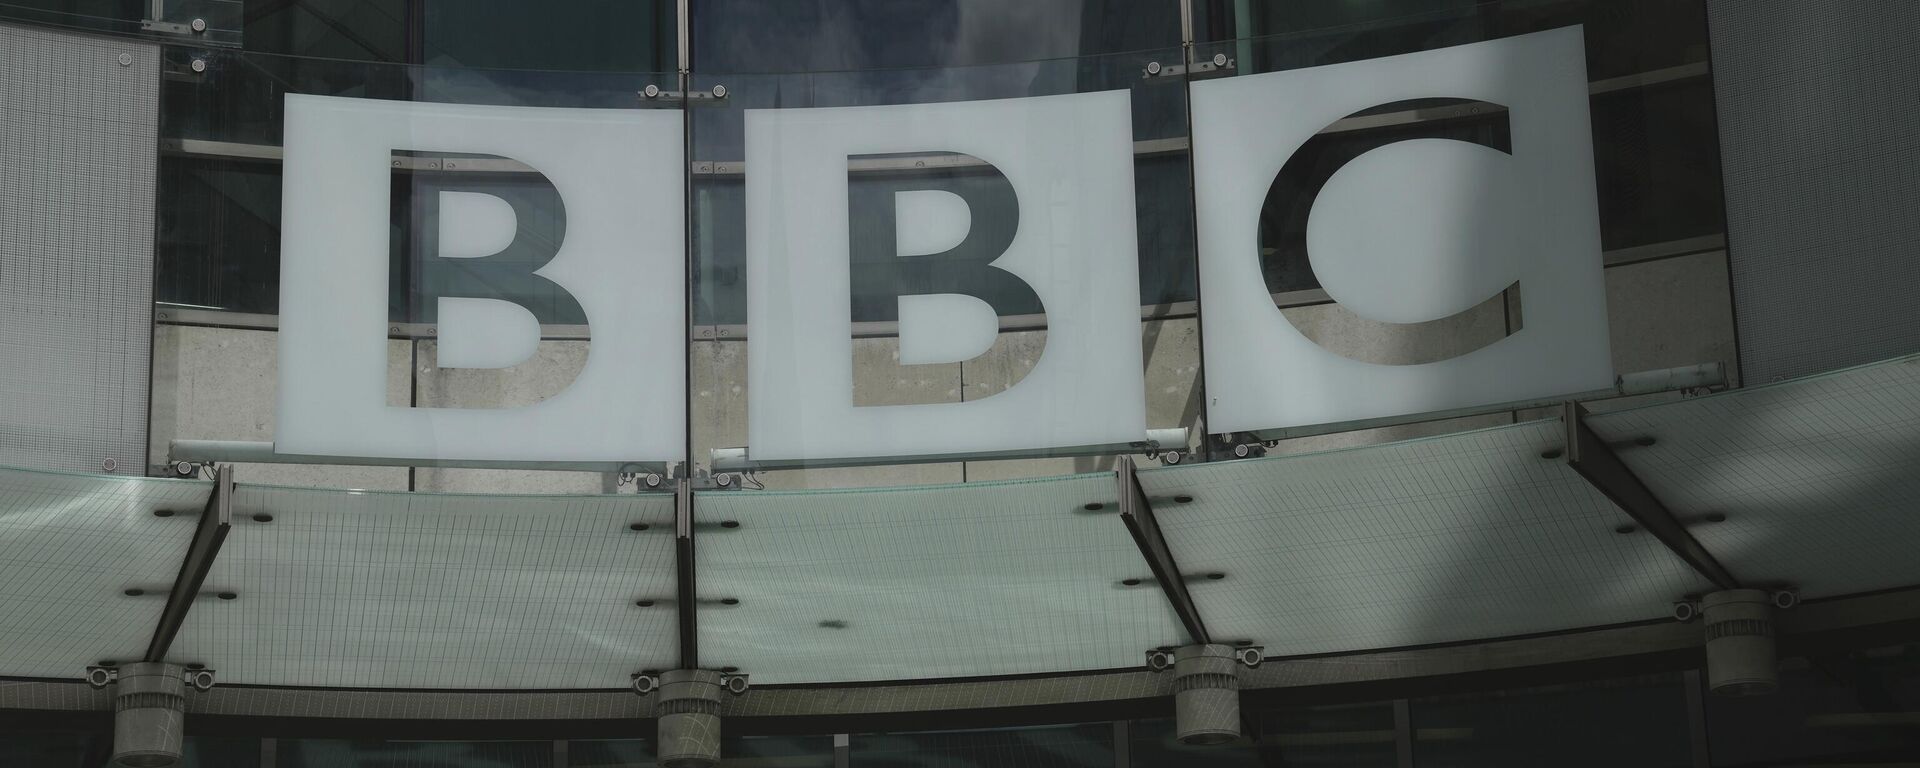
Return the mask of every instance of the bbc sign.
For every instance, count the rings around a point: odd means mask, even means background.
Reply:
[[[1190,105],[1209,432],[1240,432],[1474,406],[1605,388],[1612,383],[1581,29],[1573,27],[1457,47],[1315,68],[1193,82]],[[685,447],[686,359],[657,345],[686,335],[682,117],[674,112],[448,105],[288,95],[286,114],[277,450],[288,453],[439,460],[675,461]],[[1146,432],[1129,91],[999,100],[837,108],[747,110],[745,117],[749,457],[779,461],[1011,452],[1143,442]],[[393,407],[386,398],[390,153],[400,150],[497,155],[524,163],[549,179],[564,207],[565,236],[550,260],[530,272],[578,302],[593,341],[583,370],[565,390],[532,406],[490,409]],[[891,218],[896,260],[970,249],[982,258],[955,262],[987,282],[1028,290],[1045,312],[1046,344],[1025,378],[998,394],[962,403],[862,406],[853,399],[849,158],[904,153],[960,153],[981,162],[1018,217],[1009,236],[977,237],[966,198],[936,188],[899,190],[879,211]],[[1266,192],[1303,144],[1334,122],[1373,109],[1434,98],[1483,102],[1505,108],[1505,130],[1488,143],[1438,139],[1392,141],[1362,154],[1315,182],[1304,246],[1322,287],[1348,312],[1388,326],[1434,322],[1516,289],[1524,301],[1523,328],[1454,358],[1393,366],[1352,359],[1316,345],[1278,311],[1261,278],[1257,233]],[[504,369],[532,356],[540,328],[526,307],[496,298],[439,297],[439,366]],[[967,292],[897,296],[900,364],[958,363],[985,353],[999,331],[995,309]],[[515,209],[490,194],[440,192],[438,259],[486,259],[516,238]]]

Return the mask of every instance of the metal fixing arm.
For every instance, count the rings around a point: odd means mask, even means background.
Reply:
[[[1187,589],[1184,579],[1166,543],[1147,497],[1138,481],[1133,460],[1130,456],[1121,456],[1116,466],[1119,489],[1120,516],[1139,548],[1159,586],[1194,643],[1207,645],[1211,640]]]
[[[177,576],[168,595],[168,599],[143,660],[150,662],[163,662],[206,578],[231,528],[231,506],[234,482],[232,465],[224,465],[216,468],[214,486],[193,535]]]
[[[676,565],[678,629],[680,669],[698,669],[697,600],[693,531],[694,527],[693,497],[690,479],[680,478],[676,485],[675,520]]]
[[[1566,460],[1569,466],[1691,567],[1722,590],[1739,588],[1741,584],[1678,521],[1667,507],[1619,457],[1612,447],[1586,424],[1587,410],[1577,402],[1566,402],[1563,419],[1567,432]]]

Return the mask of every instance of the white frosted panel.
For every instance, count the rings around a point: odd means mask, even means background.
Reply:
[[[1910,357],[1762,387],[1591,417],[1591,427],[1610,442],[1653,436],[1654,446],[1622,448],[1622,460],[1683,520],[1708,551],[1744,583],[1799,586],[1804,596],[1819,597],[1920,584],[1920,393],[1920,357]],[[1702,522],[1704,515],[1726,514],[1724,523]]]
[[[943,103],[800,109],[758,109],[745,112],[745,160],[755,170],[746,179],[746,247],[749,326],[749,456],[758,459],[822,459],[1011,451],[1138,442],[1146,438],[1130,97],[1127,90],[1053,96]],[[949,151],[971,156],[1004,177],[1017,202],[1018,224],[1010,244],[985,269],[1002,271],[1028,285],[1045,307],[1047,345],[1025,377],[1001,392],[964,402],[856,407],[853,388],[848,159],[854,155]],[[901,363],[957,362],[955,356],[982,351],[982,329],[995,329],[977,301],[958,300],[938,309],[923,300],[900,301]],[[974,216],[952,193],[919,193],[896,198],[897,256],[909,258],[965,236]]]
[[[1209,430],[1222,433],[1391,416],[1566,394],[1609,387],[1612,381],[1582,29],[1570,27],[1479,43],[1325,66],[1194,82],[1191,91],[1200,282],[1206,286],[1204,336]],[[1305,234],[1313,272],[1331,297],[1354,315],[1387,323],[1412,324],[1456,318],[1517,283],[1525,326],[1505,338],[1453,358],[1415,365],[1381,365],[1343,356],[1303,335],[1276,307],[1260,271],[1259,220],[1273,179],[1302,146],[1334,122],[1371,108],[1421,99],[1465,99],[1501,105],[1510,129],[1511,153],[1463,141],[1422,139],[1394,142],[1365,153],[1338,169],[1313,203]]]
[[[161,69],[158,44],[0,24],[0,464],[77,472],[109,471],[140,476],[147,465],[148,385],[153,309],[155,179]]]
[[[1706,586],[1686,565],[1645,532],[1622,535],[1613,529],[1630,520],[1560,460],[1540,456],[1563,442],[1559,421],[1547,421],[1350,450],[1142,471],[1140,478],[1154,505],[1174,557],[1186,573],[1223,572],[1224,580],[1189,580],[1194,601],[1216,640],[1252,640],[1274,655],[1332,652],[1478,639],[1653,619],[1668,615],[1672,601]],[[1192,495],[1192,503],[1174,503],[1178,495]]]
[[[202,597],[191,611],[170,657],[174,661],[207,663],[229,683],[400,688],[619,688],[633,672],[672,665],[676,622],[671,607],[639,608],[636,599],[673,594],[672,496],[496,496],[350,492],[241,485],[234,500],[235,527],[207,579],[207,591],[233,590],[237,600]],[[271,514],[272,522],[254,522],[255,514]]]
[[[84,677],[84,667],[100,661],[137,661],[148,645],[212,484],[204,482],[57,474],[0,468],[0,675],[66,678]],[[146,592],[135,598],[123,593],[130,588]],[[154,515],[158,509],[177,513],[167,518]]]
[[[685,326],[682,117],[671,111],[513,107],[422,103],[288,94],[286,104],[281,273],[279,385],[275,447],[284,453],[430,459],[628,461],[679,459],[684,449],[684,358],[650,352],[646,340],[680,336]],[[411,408],[386,405],[391,154],[395,149],[504,156],[531,166],[551,182],[564,207],[566,233],[553,259],[532,273],[571,294],[585,314],[594,340],[580,375],[557,393],[530,405],[498,408]],[[495,368],[525,360],[537,345],[531,314],[491,302],[441,302],[442,364],[449,367]],[[508,239],[517,225],[511,207],[488,195],[443,195],[449,251],[426,256],[470,259]]]
[[[1111,503],[1118,495],[1112,474],[1005,483],[984,483],[891,490],[707,493],[696,496],[701,658],[705,666],[737,666],[757,683],[824,683],[1062,672],[1139,666],[1147,649],[1181,642],[1183,635],[1161,592],[1150,587],[1122,588],[1121,580],[1151,575]],[[1105,512],[1084,511],[1089,502],[1109,502]]]

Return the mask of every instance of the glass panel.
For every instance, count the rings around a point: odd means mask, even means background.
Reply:
[[[1180,567],[1209,578],[1191,581],[1194,600],[1216,641],[1250,641],[1276,656],[1416,645],[1657,619],[1673,598],[1710,587],[1650,535],[1615,533],[1630,520],[1557,457],[1564,439],[1558,421],[1537,422],[1350,450],[1142,471],[1139,479],[1154,505],[1169,546]]]
[[[553,744],[546,741],[389,741],[314,739],[283,739],[278,742],[276,765],[286,768],[548,768],[553,765]]]
[[[834,71],[1005,63],[1174,47],[1181,43],[1177,0],[891,0],[887,2],[839,2],[835,0],[703,0],[693,5],[694,69],[704,73]]]
[[[668,668],[674,659],[672,496],[664,494],[607,496],[488,496],[346,492],[240,485],[233,501],[235,527],[207,578],[208,589],[233,598],[203,603],[186,619],[169,658],[206,662],[230,683],[398,688],[621,688],[640,667]]]
[[[211,486],[203,482],[59,474],[0,468],[0,606],[0,675],[68,679],[81,675],[87,665],[139,660],[149,642]]]
[[[530,3],[513,0],[280,0],[252,3],[248,9],[244,36],[248,51],[345,60],[424,64],[452,67],[645,72],[673,71],[676,67],[677,30],[674,0],[576,0],[564,3]]]
[[[110,730],[84,731],[21,726],[17,724],[0,722],[0,765],[54,768],[97,768],[107,764],[112,752],[112,736]]]
[[[133,34],[140,32],[140,21],[146,17],[148,0],[0,0],[0,19],[40,25],[98,32]]]
[[[696,554],[703,600],[700,620],[702,665],[746,669],[757,683],[813,683],[1001,675],[1135,667],[1145,649],[1178,643],[1182,633],[1158,589],[1124,587],[1122,580],[1146,577],[1144,561],[1118,517],[1111,474],[1067,478],[893,490],[826,492],[722,492],[697,494],[695,506],[700,533]]]
[[[1177,49],[993,66],[794,74],[696,74],[697,89],[726,88],[723,104],[692,108],[695,347],[693,354],[695,461],[707,465],[713,449],[746,447],[745,466],[760,469],[954,458],[1119,452],[1113,445],[1142,442],[1147,428],[1196,426],[1199,398],[1193,297],[1192,214],[1187,175],[1184,91],[1178,78],[1146,78],[1148,63],[1177,61]],[[761,480],[775,486],[930,483],[1087,471],[1100,466],[1087,459],[1057,458],[1047,462],[940,464],[883,470],[770,474]],[[763,291],[765,326],[751,327],[750,291]]]
[[[1633,766],[1684,768],[1693,765],[1685,694],[1679,674],[1669,674],[1631,679],[1413,700],[1410,705],[1414,728],[1414,763],[1424,768],[1543,765],[1608,767]]]
[[[1910,644],[1857,652],[1782,660],[1779,692],[1765,697],[1709,696],[1706,700],[1707,723],[1715,766],[1747,766],[1793,764],[1846,765],[1891,765],[1909,763],[1920,750],[1920,715],[1916,715],[1916,702],[1920,702],[1920,645]]]
[[[1912,543],[1920,540],[1920,516],[1913,515],[1911,500],[1920,494],[1920,480],[1910,468],[1920,464],[1920,445],[1910,437],[1920,425],[1920,364],[1911,356],[1808,378],[1594,416],[1588,422],[1602,438],[1624,445],[1652,437],[1654,443],[1620,452],[1623,459],[1720,562],[1750,584],[1794,584],[1804,597],[1827,597],[1920,584],[1920,559],[1913,556]]]
[[[1260,768],[1275,764],[1305,768],[1393,768],[1397,765],[1396,736],[1392,704],[1383,702],[1353,705],[1336,705],[1251,711],[1245,719],[1255,729],[1234,743],[1215,746],[1190,746],[1179,743],[1173,719],[1137,721],[1132,724],[1132,765],[1141,768],[1184,768],[1198,764],[1215,768]]]
[[[849,763],[853,768],[917,768],[933,764],[985,768],[1109,768],[1114,765],[1112,724],[1105,723],[1092,724],[970,731],[851,735]]]
[[[834,764],[832,736],[723,736],[720,753],[723,757],[722,765],[763,766],[783,768],[831,768]],[[654,768],[656,748],[652,739],[626,740],[569,740],[567,765],[571,768]]]

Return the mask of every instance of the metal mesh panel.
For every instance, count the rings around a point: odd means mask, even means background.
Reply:
[[[72,471],[144,473],[153,235],[152,217],[156,143],[158,48],[140,43],[0,25],[0,463]]]
[[[1908,0],[1712,0],[1708,3],[1741,361],[1746,382],[1762,383],[1920,351],[1920,219],[1912,215],[1920,195],[1920,102],[1912,87],[1920,77],[1920,4]]]

